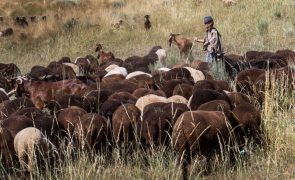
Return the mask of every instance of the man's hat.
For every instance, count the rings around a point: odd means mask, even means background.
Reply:
[[[213,18],[210,16],[205,16],[204,19],[204,24],[207,24],[213,21]]]

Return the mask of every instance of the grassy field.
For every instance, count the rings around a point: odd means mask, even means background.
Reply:
[[[12,4],[9,0],[0,0],[0,16],[27,15],[49,15],[49,20],[26,29],[16,28],[16,32],[13,37],[0,38],[0,62],[12,62],[17,64],[23,73],[27,73],[33,65],[46,65],[51,61],[56,60],[63,56],[68,56],[72,59],[89,54],[95,55],[95,44],[99,42],[104,43],[104,50],[113,52],[115,56],[123,59],[135,55],[145,55],[153,45],[160,45],[166,49],[168,54],[168,61],[170,65],[180,61],[178,49],[174,46],[168,47],[168,37],[170,33],[178,33],[191,38],[195,36],[203,37],[205,29],[202,22],[204,15],[212,15],[215,19],[216,26],[222,35],[227,53],[234,53],[241,54],[248,50],[267,50],[274,51],[280,49],[295,49],[295,2],[291,0],[238,0],[235,5],[228,7],[224,6],[220,0],[205,0],[202,4],[194,0],[153,0],[149,1],[117,0],[85,0],[75,1],[78,5],[59,8],[48,0],[40,1],[33,1],[14,0]],[[295,179],[295,110],[290,108],[291,104],[295,104],[295,94],[286,94],[279,87],[268,91],[262,112],[264,122],[270,141],[269,147],[265,153],[256,151],[245,161],[239,161],[235,167],[229,167],[219,158],[213,159],[213,173],[203,176],[200,172],[200,161],[196,160],[191,169],[191,178],[214,179]],[[57,165],[55,169],[41,173],[36,172],[34,178],[49,179],[178,179],[180,175],[180,169],[174,166],[175,155],[169,146],[167,150],[151,151],[147,156],[139,150],[125,161],[115,149],[111,162],[106,156],[90,155],[85,152],[79,152],[76,161],[69,159]],[[152,28],[148,33],[143,27],[144,14],[151,14]],[[195,59],[203,59],[203,53],[201,45],[196,45],[194,51]],[[118,22],[121,18],[124,22],[120,29],[114,29],[111,24]],[[52,17],[56,12],[63,13],[63,18],[56,22]],[[75,18],[79,21],[73,28],[69,28],[70,18]],[[20,40],[18,35],[23,32],[27,34],[27,40]],[[11,22],[0,24],[0,29],[10,26]],[[148,158],[149,166],[144,166],[144,157]]]

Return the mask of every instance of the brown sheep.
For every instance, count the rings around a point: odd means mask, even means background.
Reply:
[[[194,91],[188,103],[188,106],[193,110],[197,110],[199,106],[200,106],[205,103],[214,100],[224,100],[232,107],[229,97],[222,91],[210,90],[211,89],[206,89],[204,90],[198,90]]]
[[[16,112],[16,115],[12,115],[8,118],[3,121],[3,127],[10,131],[10,132],[13,137],[21,130],[28,127],[34,127],[38,129],[44,133],[45,134],[51,137],[55,137],[55,134],[54,134],[57,130],[57,125],[53,117],[54,116],[50,116],[44,113],[41,115],[33,117],[34,116],[31,117],[27,114],[22,115],[18,115]]]
[[[270,69],[274,69],[284,67],[286,67],[288,64],[287,60],[283,59],[283,57],[277,56],[275,55],[266,59],[259,59],[253,60],[250,62],[249,63],[251,67],[251,68],[256,69],[254,68],[262,69],[266,69],[264,70]]]
[[[133,91],[137,89],[137,84],[132,83],[127,80],[121,80],[123,81],[119,81],[115,83],[102,83],[99,88],[99,89],[104,90],[106,90],[112,94],[116,92],[126,92],[133,93]],[[93,87],[96,88],[97,88],[97,86]]]
[[[116,143],[119,145],[123,143],[125,148],[127,147],[128,143],[135,141],[135,134],[134,136],[136,124],[140,117],[141,112],[140,111],[134,104],[123,104],[117,108],[113,115],[112,121],[112,125],[113,135]]]
[[[150,71],[147,68],[148,65],[146,65],[150,62],[145,62],[143,58],[144,57],[136,56],[131,56],[124,60],[123,64],[123,68],[124,67],[127,69],[128,73],[134,72],[135,71],[140,67],[146,67],[144,71],[143,72]],[[150,72],[146,72],[148,73]]]
[[[156,54],[157,50],[162,49],[162,47],[160,46],[154,46],[149,52],[148,54],[142,57],[137,56],[133,56],[128,58],[124,61],[122,66],[127,69],[128,73],[130,73],[136,71],[142,71],[148,73],[150,73],[149,65],[152,65],[156,63],[159,59],[158,55]]]
[[[103,116],[112,118],[112,116],[116,109],[122,104],[128,103],[135,104],[137,100],[138,99],[131,94],[127,92],[119,92],[112,94],[102,105],[100,111],[101,109],[101,113]]]
[[[193,85],[188,84],[184,83],[182,83],[177,85],[176,85],[173,90],[173,93],[171,94],[175,95],[179,95],[185,97],[187,99],[189,99],[192,94],[193,90]]]
[[[257,59],[259,59],[263,57],[264,54],[265,56],[266,52],[254,51],[254,50],[252,51],[247,51],[244,55],[244,59],[249,62],[250,61]],[[268,54],[272,54],[274,53],[268,52],[266,53]]]
[[[21,72],[19,68],[13,63],[6,64],[2,63],[0,63],[0,76],[7,78],[14,78],[21,74]]]
[[[82,97],[88,98],[93,100],[94,99],[96,100],[97,104],[98,107],[102,107],[101,106],[109,97],[109,96],[113,93],[107,90],[92,90],[87,92],[86,92],[82,94],[84,96]]]
[[[145,107],[143,111],[142,120],[137,121],[137,128],[138,134],[140,138],[141,143],[145,146],[156,146],[154,147],[165,145],[169,142],[171,135],[173,126],[176,119],[184,112],[189,110],[185,104],[177,103],[163,103],[159,102],[161,103],[156,103],[150,104]]]
[[[32,67],[30,72],[29,75],[32,79],[41,80],[45,79],[45,78],[53,75],[53,74],[49,68],[37,65]]]
[[[231,107],[230,106],[226,101],[222,100],[212,100],[214,101],[210,101],[201,105],[202,106],[199,106],[197,110],[210,111],[231,111]]]
[[[32,120],[36,119],[36,118],[41,116],[45,114],[46,113],[43,113],[40,109],[33,107],[26,107],[24,108],[23,108],[13,113],[11,116],[18,115],[26,116],[27,117],[32,119]]]
[[[228,54],[224,56],[224,60],[225,71],[230,79],[234,80],[237,74],[243,70],[247,68],[250,68],[250,65],[243,60],[245,59],[241,56],[233,54]]]
[[[46,106],[51,112],[51,114],[62,109],[67,108],[71,106],[74,106],[79,107],[85,110],[90,113],[91,112],[97,112],[98,108],[98,99],[96,96],[95,98],[89,97],[84,97],[80,95],[72,95],[66,94],[68,95],[64,95],[56,100],[52,101]]]
[[[116,83],[119,81],[124,80],[125,78],[125,76],[121,74],[115,74],[105,77],[102,78],[101,83],[105,84]]]
[[[172,69],[176,68],[180,68],[189,67],[189,64],[181,63],[177,63],[173,65],[172,68]]]
[[[91,113],[87,113],[87,114],[82,115],[78,121],[76,123],[74,132],[74,136],[77,140],[79,145],[82,149],[86,148],[86,149],[98,151],[101,150],[106,147],[107,144],[110,140],[110,132],[106,119],[101,116],[98,114]]]
[[[173,145],[178,155],[178,162],[180,162],[182,154],[184,157],[182,167],[183,171],[182,174],[184,179],[187,179],[188,172],[188,166],[191,162],[191,158],[197,155],[202,155],[207,158],[207,163],[215,150],[219,150],[220,145],[227,145],[230,139],[230,130],[227,124],[229,123],[227,118],[222,112],[216,111],[197,111],[185,112],[179,116],[175,123],[173,127],[172,140],[173,138]]]
[[[164,92],[167,98],[168,97],[169,97],[173,95],[173,91],[175,87],[179,84],[183,84],[192,85],[192,82],[187,80],[181,79],[174,79],[170,80],[164,81],[162,83],[158,85],[158,88]]]
[[[116,65],[120,67],[123,66],[124,61],[123,60],[118,58],[114,58],[114,59],[107,60],[109,61],[99,67],[100,68],[105,69],[111,65]]]
[[[226,81],[218,80],[199,80],[201,81],[197,81],[194,86],[193,91],[193,92],[197,90],[205,89],[218,90],[222,90],[231,91],[231,88],[230,88],[228,83]]]
[[[246,95],[242,93],[238,92],[231,92],[226,94],[228,95],[233,106],[235,107],[241,104],[246,103],[251,103],[249,97]]]
[[[283,50],[278,50],[277,49],[276,54],[282,57],[290,62],[294,62],[295,58],[295,52],[291,50],[285,49],[281,49]]]
[[[15,153],[13,145],[13,141],[14,137],[11,135],[10,131],[6,129],[1,127],[0,130],[0,149],[1,159],[1,163],[3,163],[4,168],[7,167],[12,167],[13,163],[16,159]]]
[[[151,89],[143,88],[139,88],[135,90],[132,94],[134,96],[137,98],[138,98],[142,97],[146,95],[153,94],[158,96],[162,96],[165,97],[165,93],[163,91],[159,90],[156,91]]]
[[[2,103],[4,101],[9,100],[9,98],[5,90],[0,88],[0,103]]]
[[[0,75],[0,89],[2,88],[3,91],[8,92],[7,94],[11,94],[15,88],[15,83],[16,79],[8,79],[4,77],[1,77]]]
[[[201,61],[202,60],[194,60],[193,62],[192,60],[191,67],[197,70],[205,71],[208,72],[210,71],[210,67],[209,63]]]
[[[27,98],[17,98],[13,100],[7,100],[3,101],[0,105],[0,118],[8,117],[9,116],[13,113],[23,108],[28,107],[34,107],[34,104]]]
[[[26,94],[27,96],[29,93],[29,96],[32,101],[37,108],[42,109],[46,106],[46,104],[52,100],[56,100],[62,96],[66,94],[78,94],[82,91],[87,88],[87,84],[86,86],[82,81],[75,79],[65,80],[53,82],[34,81],[28,80],[24,80],[20,77],[18,82],[17,88],[17,92],[16,96],[22,96],[22,94]]]
[[[253,85],[257,78],[261,75],[265,73],[265,70],[259,69],[248,69],[250,70],[245,70],[239,73],[238,74],[236,80],[236,87],[238,92],[242,92],[248,94],[253,94]]]
[[[99,58],[98,60],[99,66],[102,66],[106,64],[110,61],[114,60],[115,58],[114,54],[111,52],[107,52],[107,53],[102,50],[100,50],[99,54]]]
[[[262,122],[261,115],[260,111],[255,108],[252,104],[247,103],[243,103],[234,108],[233,111],[232,111],[235,117],[235,118],[241,126],[244,131],[244,136],[245,134],[246,138],[254,140],[254,142],[260,145],[265,145],[264,142],[265,144],[263,133]]]
[[[177,79],[183,79],[192,80],[191,74],[189,70],[185,68],[173,68],[175,69],[171,69],[171,70],[153,75],[152,79],[153,79],[155,85],[158,86],[165,80],[168,81],[168,80]]]
[[[139,75],[129,78],[128,81],[137,85],[138,89],[139,88],[143,87],[151,89],[155,87],[154,86],[153,81],[151,77],[145,74],[140,74],[142,75]]]
[[[71,59],[68,57],[62,57],[57,61],[60,63],[71,63]]]
[[[33,127],[33,121],[29,118],[25,116],[19,115],[14,115],[16,116],[11,116],[3,121],[2,126],[4,128],[8,130],[11,134],[13,138],[14,138],[17,133],[23,129],[29,127]]]
[[[278,83],[285,86],[284,89],[288,91],[294,89],[295,79],[293,79],[294,75],[294,72],[292,75],[292,72],[288,72],[288,68],[286,66],[285,68],[281,68],[270,71],[262,74],[258,76],[253,84],[252,90],[251,92],[254,98],[259,102],[261,107],[265,99],[265,90],[271,90],[272,87],[277,85]],[[266,83],[267,79],[269,83],[267,85]],[[280,86],[276,87],[279,88],[279,87]]]
[[[76,74],[74,70],[69,66],[63,64],[55,61],[54,61],[50,63],[49,64],[47,67],[50,71],[53,76],[54,76],[59,80],[70,79],[74,79],[76,78]]]
[[[93,73],[99,66],[98,61],[98,59],[91,55],[88,55],[84,57],[79,57],[75,60],[75,64],[80,68],[84,75],[88,75]]]
[[[76,125],[79,120],[83,115],[87,113],[84,109],[77,107],[73,106],[62,110],[59,114],[57,118],[58,123],[61,127],[62,129],[66,130],[67,134],[70,136],[72,136]]]

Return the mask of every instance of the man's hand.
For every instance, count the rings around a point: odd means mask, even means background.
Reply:
[[[195,36],[193,41],[195,42],[198,42],[198,38],[196,37]]]

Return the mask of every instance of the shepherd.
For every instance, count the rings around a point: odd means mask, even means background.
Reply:
[[[194,39],[195,42],[203,43],[203,48],[206,52],[206,62],[209,62],[207,63],[212,64],[214,59],[215,60],[223,59],[223,54],[224,54],[222,45],[221,40],[221,36],[217,29],[214,26],[214,21],[212,17],[210,16],[205,16],[204,18],[204,22],[206,29],[206,34],[204,39],[198,39],[196,36]]]

